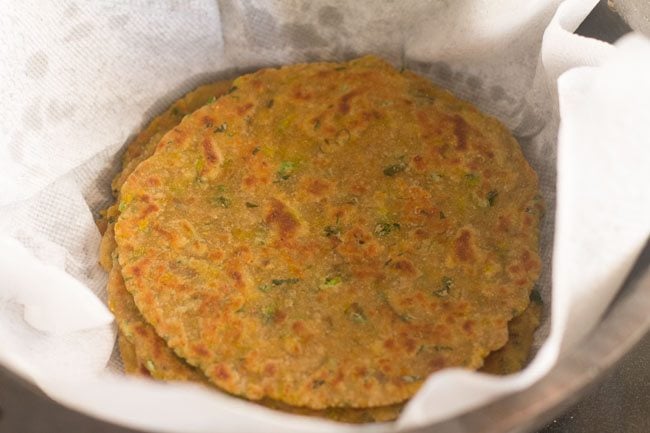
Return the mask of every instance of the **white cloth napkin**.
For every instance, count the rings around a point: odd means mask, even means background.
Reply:
[[[635,35],[614,46],[571,34],[597,0],[529,1],[524,8],[518,0],[433,1],[399,2],[388,1],[172,0],[105,0],[85,3],[15,0],[0,3],[0,200],[0,363],[30,379],[60,403],[113,422],[152,431],[181,432],[290,432],[391,431],[432,422],[472,409],[504,394],[529,386],[551,369],[560,352],[568,350],[596,324],[624,278],[650,231],[650,60],[650,42]],[[264,66],[323,59],[342,60],[368,53],[379,54],[398,66],[406,65],[500,118],[512,129],[539,175],[548,213],[542,225],[543,273],[538,286],[549,308],[538,336],[538,354],[526,371],[504,378],[451,369],[432,375],[395,424],[352,426],[279,413],[192,384],[162,384],[122,376],[114,349],[115,328],[104,304],[106,276],[96,263],[99,238],[92,215],[110,202],[110,180],[117,169],[119,151],[148,120],[176,98],[197,85]]]

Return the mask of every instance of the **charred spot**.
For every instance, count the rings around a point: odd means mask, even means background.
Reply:
[[[329,185],[327,182],[317,179],[310,181],[307,187],[307,191],[312,194],[318,196],[322,196],[329,189]]]
[[[521,259],[523,267],[525,271],[529,272],[537,268],[538,266],[538,262],[532,255],[528,250],[527,250],[522,253],[522,257]]]
[[[363,111],[362,116],[363,120],[367,121],[378,120],[381,118],[381,114],[377,111],[376,110],[373,110],[369,111]]]
[[[212,128],[214,125],[214,119],[208,116],[204,116],[202,119],[202,121],[203,125],[207,128]]]
[[[452,119],[454,130],[454,134],[456,138],[457,144],[456,149],[462,151],[467,149],[467,142],[468,138],[469,126],[465,121],[460,115],[455,115]]]
[[[473,333],[474,327],[474,323],[472,320],[468,320],[463,323],[463,330],[469,334]]]
[[[527,285],[527,280],[523,278],[522,278],[515,281],[515,284],[519,286],[523,286]]]
[[[239,116],[243,116],[245,114],[252,108],[253,108],[253,104],[251,103],[247,103],[243,105],[242,105],[237,108],[237,113]]]
[[[143,337],[146,336],[147,332],[144,326],[136,326],[135,328],[135,332],[139,335]]]
[[[396,343],[394,339],[390,338],[388,339],[386,339],[383,344],[386,349],[395,349],[396,345]]]
[[[342,382],[343,382],[344,376],[343,372],[340,370],[338,370],[336,376],[331,380],[332,385],[336,385]]]
[[[157,187],[161,185],[161,180],[157,177],[150,177],[145,181],[146,185],[153,187]]]
[[[424,159],[421,155],[417,155],[413,157],[412,162],[413,160],[413,165],[419,170],[423,170],[427,167],[426,166]]]
[[[231,375],[226,366],[221,364],[219,364],[214,367],[213,372],[214,376],[223,381],[230,379]]]
[[[209,355],[209,353],[205,346],[201,345],[194,345],[192,348],[194,352],[200,356],[205,357]]]
[[[307,100],[311,99],[312,95],[309,93],[303,90],[304,89],[296,88],[298,89],[294,89],[293,94],[292,93],[293,98],[300,100]]]
[[[415,351],[417,347],[417,344],[415,340],[407,336],[404,336],[401,341],[402,346],[410,353]]]
[[[354,372],[357,377],[362,377],[366,376],[368,372],[367,368],[362,366],[357,366],[359,367],[356,367]]]
[[[234,280],[236,286],[238,287],[242,287],[243,285],[243,277],[241,273],[241,272],[235,270],[230,273],[231,278]]]
[[[297,334],[299,334],[305,331],[305,326],[303,322],[301,321],[295,321],[292,325],[292,330]]]
[[[463,230],[460,236],[456,239],[455,244],[456,255],[460,261],[466,262],[475,261],[475,256],[471,242],[471,233],[467,230]]]
[[[348,114],[350,110],[350,100],[360,92],[354,90],[347,93],[341,97],[338,106],[339,112],[342,114]]]
[[[417,271],[415,267],[411,261],[407,260],[397,260],[392,266],[393,268],[402,274],[407,275],[416,275]]]
[[[446,362],[444,358],[440,357],[436,357],[431,360],[428,364],[431,370],[434,371],[439,370],[445,368],[447,363]]]
[[[274,376],[276,373],[277,372],[277,368],[275,364],[271,362],[268,362],[264,367],[264,374],[267,376]]]
[[[142,215],[143,219],[144,218],[150,214],[151,214],[158,211],[159,209],[160,208],[156,205],[154,204],[150,204],[143,210]]]
[[[267,213],[265,221],[268,224],[275,227],[279,232],[281,238],[289,237],[293,236],[297,232],[299,225],[297,220],[284,203],[276,199],[272,199],[270,211]]]
[[[216,164],[219,160],[217,152],[216,152],[210,139],[205,138],[202,143],[203,152],[205,156],[206,161],[211,164]]]
[[[279,310],[275,313],[274,322],[279,324],[285,321],[287,317],[287,313],[285,311]]]

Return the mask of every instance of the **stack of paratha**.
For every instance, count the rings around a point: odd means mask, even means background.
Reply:
[[[541,206],[537,193],[537,179],[510,133],[497,121],[411,72],[399,71],[374,56],[343,63],[315,63],[269,69],[200,88],[175,103],[136,137],[123,157],[123,170],[112,183],[117,203],[104,212],[101,264],[109,271],[109,304],[119,325],[119,344],[126,370],[164,380],[192,380],[279,409],[355,422],[395,419],[404,402],[414,394],[430,373],[451,366],[501,373],[517,372],[525,363],[542,306],[529,298],[539,271],[538,228]]]

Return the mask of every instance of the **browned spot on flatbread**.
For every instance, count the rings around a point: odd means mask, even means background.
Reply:
[[[472,242],[472,235],[469,230],[463,229],[465,230],[461,230],[460,236],[456,239],[455,243],[455,247],[456,255],[459,260],[463,262],[471,262],[475,260],[476,256]]]
[[[277,230],[281,239],[289,238],[295,235],[299,227],[299,223],[296,218],[283,202],[272,198],[270,211],[267,213],[265,221]]]
[[[214,144],[210,138],[205,138],[202,143],[203,151],[206,161],[211,164],[215,164],[219,162],[219,156],[214,148]]]

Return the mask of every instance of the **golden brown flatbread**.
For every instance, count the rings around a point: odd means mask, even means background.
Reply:
[[[312,64],[262,71],[236,80],[232,92],[190,115],[159,142],[157,153],[139,165],[123,185],[116,234],[122,273],[140,311],[176,352],[225,390],[254,399],[268,397],[314,408],[333,406],[366,407],[399,403],[414,393],[427,374],[447,366],[480,367],[486,354],[506,343],[508,321],[526,308],[529,293],[538,273],[536,196],[537,180],[510,134],[496,121],[411,73],[400,73],[376,58],[368,57],[345,64]]]

